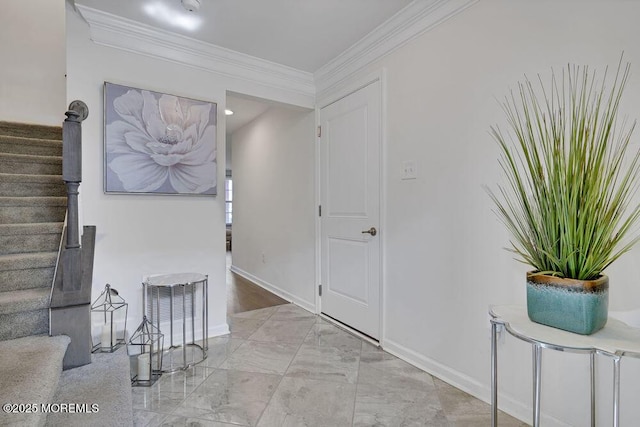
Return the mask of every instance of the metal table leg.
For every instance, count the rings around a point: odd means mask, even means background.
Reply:
[[[542,347],[538,344],[533,344],[533,379],[534,383],[533,402],[533,427],[540,427],[540,403],[541,381],[541,353]]]
[[[492,408],[491,419],[492,427],[497,427],[498,415],[498,407],[497,374],[497,325],[495,321],[491,319],[491,402]]]
[[[595,395],[595,352],[590,352],[590,388],[591,410],[591,427],[595,427],[596,423],[596,418]]]
[[[195,291],[196,285],[191,283],[190,287],[191,293],[190,291],[191,299],[191,334],[192,340],[191,338],[191,343],[195,343],[196,341],[195,328]]]
[[[182,346],[183,360],[183,369],[186,368],[187,364],[186,349],[187,351],[186,340],[186,322],[187,324],[186,315],[186,285],[182,285],[182,302],[183,306],[182,310],[183,316],[182,322],[183,328]]]
[[[614,410],[613,419],[613,427],[619,427],[619,416],[620,382],[620,365],[621,357],[617,355],[613,359],[614,366],[613,380],[613,384],[614,388],[613,393],[613,412]]]
[[[174,347],[173,339],[174,331],[173,333],[174,317],[174,289],[172,286],[170,289],[170,348]],[[158,298],[159,300],[159,296],[158,294]]]

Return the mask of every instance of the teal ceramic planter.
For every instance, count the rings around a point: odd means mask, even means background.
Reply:
[[[607,321],[608,313],[608,276],[603,276],[594,280],[584,281],[541,275],[530,272],[527,276],[527,307],[528,315],[531,321],[564,330],[584,335],[590,335],[604,327]]]

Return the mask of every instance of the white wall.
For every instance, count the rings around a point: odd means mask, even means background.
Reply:
[[[0,17],[0,58],[2,58],[0,69],[0,120],[60,126],[65,117],[66,99],[65,74],[66,70],[65,42],[65,0],[25,0],[3,2]]]
[[[314,310],[315,217],[314,192],[314,112],[272,106],[267,112],[232,134],[234,195],[233,208],[233,270],[257,282],[268,289],[309,309]]]
[[[362,72],[361,76],[385,67],[387,104],[386,131],[385,291],[384,296],[384,346],[389,350],[488,401],[490,374],[490,335],[488,311],[489,304],[525,304],[524,274],[527,268],[513,260],[511,254],[502,249],[508,245],[509,236],[491,211],[493,205],[481,185],[495,186],[500,178],[497,146],[488,133],[490,125],[506,123],[496,99],[504,97],[524,74],[548,73],[551,66],[560,68],[570,62],[597,66],[616,65],[622,51],[634,67],[621,113],[640,118],[640,28],[636,22],[640,12],[640,4],[633,2],[601,2],[484,0],[410,43]],[[587,357],[544,351],[543,408],[545,425],[588,425]],[[509,336],[500,346],[501,406],[530,422],[531,380],[531,353],[527,345]],[[611,310],[621,310],[640,307],[639,265],[640,247],[636,249],[608,271],[611,281]],[[640,360],[624,360],[622,392],[622,424],[635,425],[640,418],[639,395]],[[610,364],[601,359],[599,393],[599,421],[609,426],[611,401]],[[399,178],[403,160],[417,160],[419,179],[403,181]],[[636,132],[634,146],[638,147],[640,133]]]
[[[142,300],[141,279],[149,274],[193,271],[209,275],[209,335],[227,333],[226,314],[225,264],[224,184],[225,166],[225,128],[224,115],[226,91],[230,90],[287,102],[288,95],[274,89],[249,82],[220,76],[212,73],[95,44],[90,39],[89,28],[82,18],[68,6],[67,11],[67,62],[68,75],[67,100],[80,99],[86,102],[90,111],[88,119],[83,122],[83,180],[81,188],[83,223],[97,226],[97,236],[93,285],[93,299],[109,282],[129,303],[129,332],[133,331],[142,318]],[[104,149],[103,140],[103,85],[105,81],[218,103],[217,143],[218,179],[218,193],[217,197],[183,196],[121,195],[103,194]]]

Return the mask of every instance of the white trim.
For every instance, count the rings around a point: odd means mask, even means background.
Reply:
[[[320,314],[322,309],[321,304],[321,298],[319,294],[319,286],[322,285],[321,266],[321,218],[317,211],[319,205],[321,207],[321,182],[320,167],[321,149],[320,145],[321,139],[318,135],[317,130],[320,125],[320,109],[316,102],[315,115],[315,137],[314,141],[315,145],[314,177],[315,183],[314,187],[316,206],[314,210],[315,214],[315,274],[314,293],[315,313]]]
[[[91,38],[95,43],[143,55],[162,59],[230,77],[254,82],[288,92],[312,98],[316,95],[313,74],[238,52],[121,17],[102,11],[78,4],[77,8],[90,27]]]
[[[411,40],[475,4],[478,0],[415,0],[345,51],[315,72],[311,73],[245,54],[138,22],[79,4],[74,6],[88,24],[92,40],[98,44],[142,55],[161,59],[237,79],[253,82],[306,98],[312,103],[316,94],[325,99],[329,93],[340,90],[345,82],[367,66],[396,50]]]
[[[315,314],[314,304],[303,300],[278,287],[255,276],[233,265],[232,264],[230,271],[237,274],[245,279],[282,298],[301,307],[302,308]]]
[[[386,321],[387,315],[386,305],[387,297],[386,293],[387,287],[387,270],[386,266],[387,252],[387,243],[388,241],[386,232],[387,228],[387,188],[388,168],[387,109],[387,70],[384,68],[379,71],[381,103],[380,133],[381,137],[380,158],[380,182],[379,189],[380,205],[379,218],[381,231],[380,266],[380,333],[379,340],[382,344],[385,339]]]
[[[397,13],[351,47],[322,67],[314,73],[316,92],[319,98],[327,97],[328,93],[334,90],[350,77],[370,64],[396,50],[411,40],[461,12],[480,0],[415,0]]]
[[[337,90],[325,95],[324,97],[318,97],[316,104],[318,111],[341,99],[346,97],[355,92],[377,81],[381,81],[384,72],[381,69],[367,74],[364,77],[358,76],[351,79],[343,85]]]
[[[490,388],[471,377],[405,347],[387,338],[382,345],[383,350],[438,378],[447,383],[489,404],[490,404]],[[514,399],[511,396],[500,393],[498,399],[499,409],[524,422],[530,422],[532,411],[532,407]],[[569,427],[569,425],[547,414],[541,413],[541,424],[546,426]]]
[[[217,325],[213,327],[209,327],[208,330],[208,338],[211,338],[220,336],[225,335],[230,333],[229,326],[227,323],[222,323],[224,324]]]

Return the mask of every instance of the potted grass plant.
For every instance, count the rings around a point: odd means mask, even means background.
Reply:
[[[497,216],[506,226],[512,237],[510,250],[516,254],[518,259],[534,268],[526,274],[528,316],[532,321],[588,336],[602,328],[607,321],[609,278],[602,272],[640,240],[636,228],[640,214],[640,205],[637,201],[638,176],[640,172],[640,150],[631,147],[630,142],[635,123],[618,120],[619,105],[629,74],[629,64],[623,65],[622,58],[613,79],[608,79],[607,70],[601,77],[587,67],[568,65],[558,77],[554,71],[547,85],[540,76],[535,84],[526,78],[502,104],[509,130],[504,132],[497,126],[491,127],[491,134],[498,143],[501,155],[499,161],[507,182],[488,194],[495,203]]]

